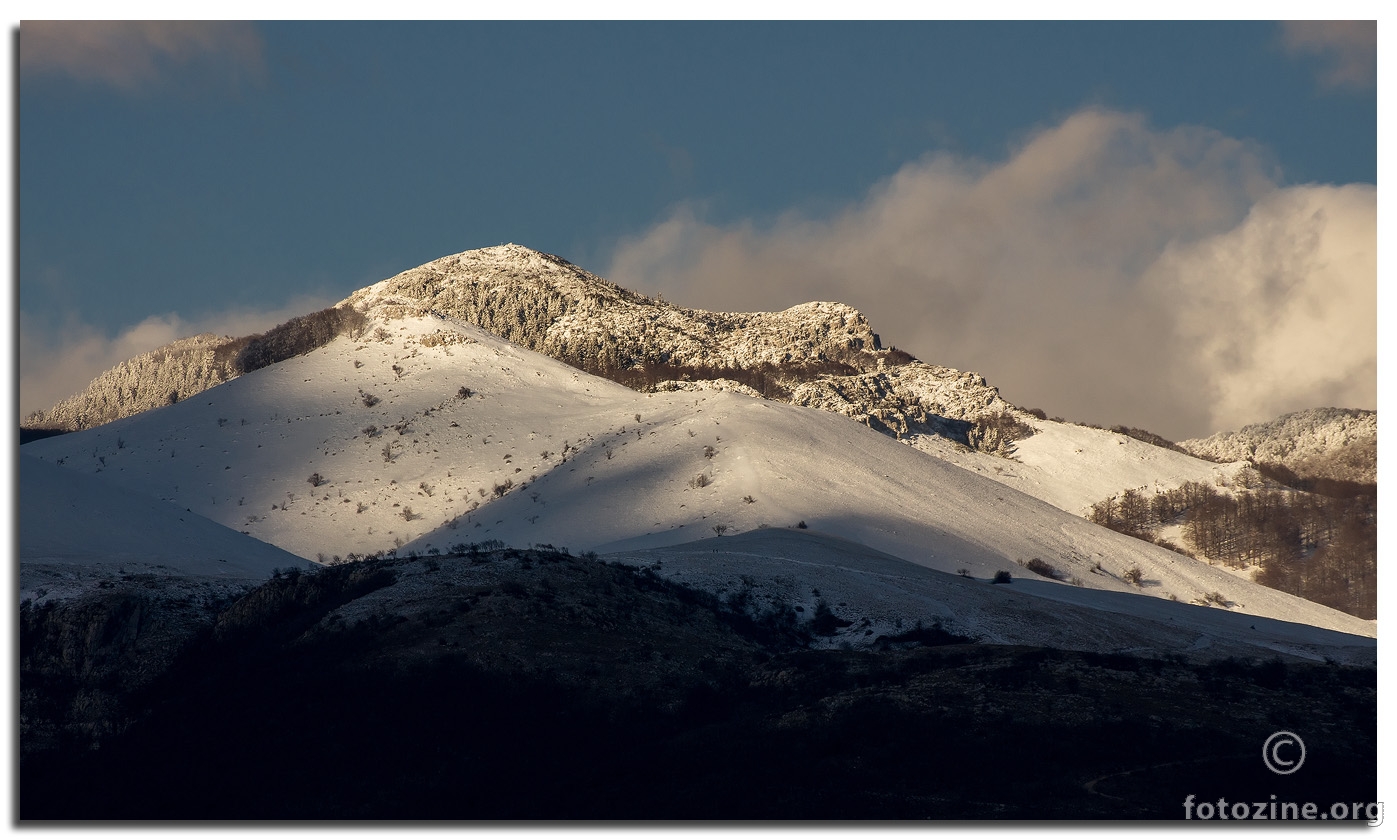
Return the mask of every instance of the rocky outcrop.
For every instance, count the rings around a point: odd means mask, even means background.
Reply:
[[[754,371],[775,382],[763,393],[789,402],[842,414],[894,435],[929,432],[964,439],[967,422],[983,414],[1012,408],[982,376],[916,361],[898,350],[885,350],[863,314],[839,302],[812,302],[769,313],[719,313],[680,307],[621,288],[559,258],[510,244],[445,257],[358,291],[344,302],[385,318],[433,314],[475,324],[503,338],[590,371],[611,376],[639,388],[663,390],[711,387],[757,393],[748,383],[731,382],[722,371]],[[704,385],[674,377],[632,383],[618,373],[657,365],[672,368],[704,368],[713,372]]]
[[[353,293],[345,302],[371,314],[389,318],[434,314],[475,324],[507,340],[586,369],[619,370],[649,363],[687,366],[742,367],[810,360],[840,360],[848,354],[879,349],[879,340],[861,313],[841,303],[808,302],[777,313],[720,313],[684,308],[621,288],[558,257],[507,244],[444,257]]]

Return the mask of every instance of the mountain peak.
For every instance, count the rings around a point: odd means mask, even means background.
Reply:
[[[845,304],[809,301],[775,313],[726,313],[686,308],[618,286],[557,256],[511,244],[467,251],[443,257],[355,292],[343,302],[374,316],[393,318],[434,315],[476,324],[508,340],[587,369],[618,370],[649,364],[743,367],[783,363],[802,358],[828,360],[847,353],[880,349],[880,342],[861,313]]]
[[[1011,408],[981,376],[918,362],[905,352],[886,350],[864,315],[855,308],[832,300],[800,303],[777,312],[733,313],[687,308],[623,288],[558,257],[511,244],[448,255],[356,292],[343,302],[381,319],[432,316],[473,324],[507,340],[577,367],[646,390],[701,387],[743,388],[797,404],[823,408],[898,435],[916,430],[946,433],[948,421],[969,421],[985,412]]]
[[[735,313],[687,308],[616,285],[555,255],[511,243],[446,255],[354,292],[339,305],[339,314],[357,310],[354,319],[386,323],[406,318],[433,317],[476,326],[523,347],[642,390],[735,389],[836,412],[897,435],[915,431],[946,432],[954,423],[973,419],[985,412],[1011,408],[981,376],[918,362],[902,351],[885,350],[863,313],[836,301],[806,301],[777,312]],[[34,417],[55,428],[83,429],[181,399],[246,372],[232,358],[252,337],[213,346],[192,346],[160,369],[147,369],[164,357],[158,353],[134,375],[130,363],[120,366],[56,409]],[[300,333],[331,336],[343,319],[328,309],[278,327],[275,345],[293,355],[319,345]],[[158,392],[145,383],[160,382]]]

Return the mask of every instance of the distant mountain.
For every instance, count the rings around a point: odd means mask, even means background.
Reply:
[[[352,310],[386,321],[412,316],[434,315],[478,326],[506,340],[640,390],[733,390],[840,413],[892,434],[937,433],[965,439],[970,421],[984,413],[1014,409],[981,376],[921,362],[896,349],[884,349],[862,313],[841,303],[811,302],[773,313],[719,313],[684,308],[621,288],[560,258],[513,244],[450,255],[357,291],[331,312]],[[250,345],[268,336],[236,338],[206,335],[176,342],[116,366],[98,377],[86,390],[24,420],[23,426],[33,428],[85,429],[185,398],[260,366],[247,364]]]
[[[123,362],[100,374],[84,390],[61,401],[51,408],[33,413],[21,422],[24,428],[74,431],[90,428],[177,401],[235,377],[238,373],[234,364],[237,342],[235,338],[207,333],[178,340]]]
[[[1302,478],[1347,481],[1371,484],[1377,481],[1377,413],[1369,410],[1334,408],[1316,408],[1287,414],[1270,421],[1246,426],[1239,430],[1219,433],[1206,438],[1183,441],[1178,445],[1197,456],[1217,461],[1250,461],[1260,464],[1276,464],[1284,466]]]

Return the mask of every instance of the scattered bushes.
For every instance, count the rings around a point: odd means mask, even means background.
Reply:
[[[1126,582],[1137,587],[1143,586],[1143,574],[1140,568],[1136,566],[1124,572],[1121,578]]]
[[[700,473],[690,479],[688,486],[692,489],[699,489],[708,486],[711,482],[710,477],[705,473]]]
[[[895,346],[890,346],[885,357],[886,364],[890,366],[898,366],[908,364],[916,361],[915,357],[905,351],[901,350]]]
[[[1036,557],[1031,559],[1024,564],[1027,569],[1041,576],[1056,580],[1065,580],[1065,574],[1049,563]]]
[[[307,481],[314,487],[319,487],[328,481],[318,472],[314,472],[308,477]]]
[[[881,650],[899,647],[921,646],[928,647],[974,643],[975,639],[970,637],[953,633],[945,629],[939,620],[935,622],[928,628],[919,620],[913,629],[894,635],[879,636],[875,641],[876,647]]]
[[[967,444],[977,450],[990,454],[1006,456],[1012,454],[1014,442],[1031,436],[1034,432],[1033,428],[1011,412],[1002,410],[994,413],[982,415],[975,419],[966,433]]]
[[[814,613],[810,623],[811,632],[818,636],[829,637],[834,636],[840,628],[851,626],[853,622],[839,617],[833,613],[828,603],[823,599],[817,602]]]
[[[1010,572],[1006,570],[999,570],[994,575],[991,582],[994,584],[1008,584],[1012,583],[1012,576]]]

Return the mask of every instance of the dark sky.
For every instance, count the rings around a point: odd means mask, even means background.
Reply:
[[[1023,324],[1066,319],[1064,345],[1084,331],[1084,310],[1112,322],[1112,306],[1164,320],[1155,339],[1210,370],[1236,361],[1237,348],[1220,347],[1207,360],[1205,303],[1267,312],[1248,346],[1265,346],[1267,328],[1299,328],[1271,308],[1277,271],[1289,297],[1376,286],[1360,258],[1337,280],[1313,266],[1333,263],[1337,242],[1376,252],[1365,232],[1365,195],[1375,209],[1377,115],[1372,26],[1285,27],[1272,23],[309,23],[20,26],[18,127],[21,414],[49,405],[119,359],[189,332],[255,330],[447,253],[510,241],[558,254],[611,279],[702,308],[777,307],[832,296],[863,308],[887,340],[934,362],[980,371],[1010,399],[1078,419],[1151,426],[1180,437],[1309,398],[1362,399],[1331,380],[1367,376],[1363,346],[1330,362],[1338,367],[1279,401],[1259,396],[1220,414],[1217,404],[1240,399],[1227,376],[1210,378],[1188,412],[1134,397],[1124,383],[1137,352],[1095,367],[1090,389],[1053,380],[1023,357],[1042,355],[1043,331],[1025,330],[1039,346],[1006,351]],[[1281,265],[1255,268],[1258,242],[1274,253],[1279,229],[1314,246]],[[1218,247],[1264,279],[1215,293]],[[973,299],[989,290],[1027,303],[1006,307],[999,325]],[[946,324],[1004,333],[997,343],[952,334]],[[1081,342],[1061,358],[1080,367],[1102,351]],[[818,269],[792,271],[793,253],[820,254]],[[1348,322],[1342,313],[1314,327],[1318,342]],[[1319,232],[1296,229],[1299,212],[1328,220]],[[1192,304],[1156,311],[1187,288]],[[1166,254],[1187,264],[1161,280]],[[1268,212],[1270,234],[1254,230]]]

